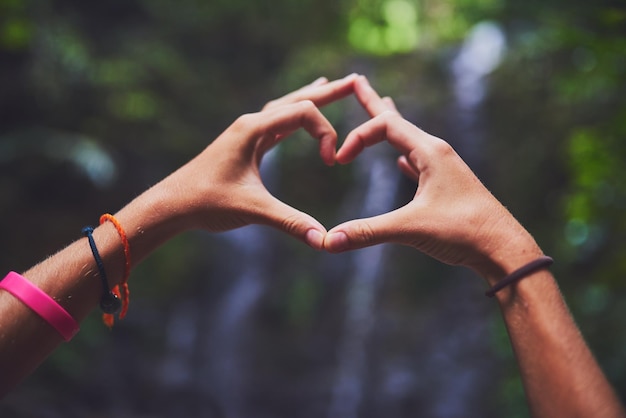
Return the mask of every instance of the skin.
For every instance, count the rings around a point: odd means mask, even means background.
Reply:
[[[379,97],[363,76],[355,80],[355,94],[373,118],[349,134],[336,156],[338,163],[346,164],[354,160],[364,148],[385,140],[402,154],[397,163],[403,172],[419,183],[413,200],[403,207],[389,213],[366,219],[353,220],[332,228],[325,237],[324,246],[330,252],[339,252],[387,242],[408,245],[445,263],[465,266],[474,270],[491,286],[510,273],[543,254],[533,238],[481,183],[453,149],[444,141],[424,132],[401,117],[390,99]],[[626,413],[582,337],[562,297],[553,275],[543,269],[500,291],[496,295],[519,366],[531,414],[536,417],[625,417]]]
[[[337,139],[336,131],[317,108],[353,93],[354,74],[343,79],[330,82],[323,78],[286,96],[268,103],[262,112],[242,115],[202,152],[192,160],[135,199],[114,215],[123,227],[130,243],[132,266],[136,265],[167,240],[189,229],[202,229],[212,232],[220,232],[251,224],[263,224],[275,227],[317,249],[321,249],[326,229],[312,217],[285,204],[270,194],[263,184],[259,174],[259,166],[264,153],[291,133],[303,127],[318,142],[321,159],[325,164],[334,165]],[[5,394],[40,364],[62,341],[56,331],[8,292],[0,292],[0,396]],[[101,284],[87,238],[82,238],[22,274],[53,298],[79,322],[98,305],[101,294]],[[103,260],[111,288],[121,280],[124,267],[124,256],[119,236],[111,223],[107,222],[94,229],[93,236]]]
[[[183,231],[200,228],[212,232],[220,232],[254,223],[269,225],[285,232],[317,249],[339,252],[387,242],[409,245],[445,263],[465,266],[474,270],[491,285],[543,253],[532,237],[481,183],[457,154],[445,141],[427,134],[401,117],[390,98],[381,98],[363,77],[352,76],[332,82],[323,79],[267,104],[261,112],[241,116],[198,156],[125,206],[115,216],[124,228],[130,243],[133,267],[163,243]],[[625,417],[624,410],[579,332],[562,298],[553,276],[544,269],[498,292],[496,296],[517,357],[531,412],[535,417]],[[259,165],[265,152],[300,127],[319,141],[320,155],[325,164],[352,162],[365,147],[386,140],[400,152],[399,169],[419,183],[414,199],[402,208],[374,218],[351,220],[328,231],[312,217],[285,204],[271,195],[264,186],[259,175]],[[0,395],[4,394],[35,369],[61,341],[61,337],[27,307],[6,292],[0,292]],[[96,268],[87,240],[83,238],[22,274],[62,305],[79,322],[98,304],[101,290]],[[353,93],[373,118],[352,131],[336,154],[337,134],[317,108]],[[123,274],[124,258],[117,230],[108,222],[95,229],[94,236],[112,286],[118,283]]]

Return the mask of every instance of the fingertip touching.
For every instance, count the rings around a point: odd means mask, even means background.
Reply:
[[[346,233],[342,231],[335,232],[331,232],[326,235],[323,242],[323,248],[332,253],[338,253],[346,251],[350,248],[350,242]]]
[[[318,230],[313,228],[311,228],[306,232],[305,237],[305,241],[308,245],[314,249],[318,250],[322,250],[324,247],[325,234]]]
[[[323,249],[323,244],[324,238],[327,232],[324,226],[311,216],[292,207],[278,199],[272,196],[265,204],[259,205],[258,209],[261,214],[260,223],[268,224],[302,241],[311,247],[317,250]]]

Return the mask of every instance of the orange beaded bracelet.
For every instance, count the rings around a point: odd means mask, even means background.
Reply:
[[[128,284],[127,282],[130,274],[131,265],[130,250],[130,245],[125,232],[118,220],[112,215],[107,213],[100,216],[100,223],[101,225],[108,221],[112,223],[116,229],[121,239],[125,258],[125,266],[123,276],[119,285],[117,285],[113,288],[113,292],[122,299],[122,308],[119,314],[119,319],[123,319],[128,311],[129,299],[130,294]],[[114,315],[105,313],[103,316],[103,321],[108,327],[112,327],[114,323]]]

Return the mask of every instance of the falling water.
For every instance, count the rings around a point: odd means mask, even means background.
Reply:
[[[480,295],[477,279],[464,269],[458,269],[452,283],[441,290],[439,308],[435,316],[425,330],[426,338],[414,354],[416,359],[403,362],[398,371],[398,359],[385,359],[383,367],[391,372],[387,378],[402,386],[401,391],[415,391],[413,396],[422,399],[423,416],[452,417],[483,416],[487,414],[485,393],[489,393],[494,368],[490,348],[490,312],[467,295]],[[330,418],[356,418],[363,406],[367,381],[368,353],[367,349],[376,317],[376,297],[386,270],[386,246],[375,246],[356,252],[352,259],[352,276],[349,284],[344,332],[339,347],[337,372],[329,415]],[[504,35],[498,27],[490,23],[481,23],[472,30],[450,66],[455,101],[451,113],[451,125],[458,129],[450,134],[458,139],[454,145],[471,167],[476,168],[481,162],[482,143],[484,135],[479,126],[479,112],[486,94],[487,75],[499,64],[505,49]],[[394,166],[373,150],[367,150],[367,154],[361,156],[359,168],[365,180],[361,186],[367,190],[361,217],[389,211],[394,203],[398,183]],[[415,361],[414,370],[410,370],[410,363]]]
[[[455,107],[452,112],[454,121],[453,126],[458,126],[455,135],[460,139],[456,145],[458,151],[469,164],[474,167],[481,163],[482,143],[483,134],[479,126],[479,112],[486,94],[487,82],[487,77],[500,63],[505,52],[506,46],[504,35],[501,29],[495,23],[484,22],[476,25],[469,33],[461,49],[452,62],[450,68],[453,79],[453,90],[455,101]]]
[[[379,245],[356,251],[352,258],[352,276],[349,283],[346,304],[347,308],[343,334],[338,350],[338,367],[329,414],[329,418],[357,418],[364,392],[364,383],[367,364],[367,344],[374,326],[376,297],[383,278],[387,246]],[[367,217],[387,212],[393,209],[399,182],[399,173],[392,161],[375,148],[371,148],[364,151],[358,160],[359,178],[363,179],[363,184],[358,186],[366,191],[360,217]]]
[[[426,416],[451,417],[485,416],[486,394],[490,392],[494,364],[490,344],[491,332],[490,328],[491,312],[489,306],[479,303],[468,295],[480,295],[481,288],[476,277],[468,269],[458,269],[451,282],[442,291],[440,308],[437,320],[432,323],[429,331],[428,362],[421,371],[428,379],[430,403]],[[486,22],[477,25],[472,29],[450,66],[455,103],[450,113],[451,126],[455,129],[449,134],[455,148],[473,170],[479,169],[482,161],[484,135],[481,124],[480,113],[487,87],[487,77],[499,64],[505,51],[504,35],[497,25]]]
[[[227,232],[224,236],[232,250],[238,253],[229,259],[237,273],[232,279],[232,284],[220,301],[205,352],[211,357],[204,360],[212,366],[210,381],[220,383],[212,389],[217,392],[217,401],[224,416],[231,418],[245,417],[245,383],[250,377],[246,372],[245,338],[251,334],[251,317],[255,307],[259,304],[268,282],[268,252],[274,246],[270,243],[271,237],[263,227],[254,225]],[[264,156],[261,172],[265,185],[271,188],[275,180],[278,154],[275,147]]]
[[[178,304],[170,316],[167,334],[168,353],[162,363],[160,375],[164,384],[182,391],[200,394],[203,399],[191,412],[199,416],[212,416],[218,411],[217,415],[232,418],[245,417],[246,393],[245,383],[249,378],[246,365],[247,357],[245,352],[246,338],[252,333],[250,320],[264,293],[269,274],[267,262],[268,254],[272,247],[272,235],[261,226],[252,225],[210,237],[223,241],[220,260],[219,271],[228,272],[228,286],[215,307],[207,306],[206,301],[212,300],[211,295],[200,294],[190,303]],[[277,152],[275,148],[264,156],[261,172],[265,184],[271,186],[276,176]]]

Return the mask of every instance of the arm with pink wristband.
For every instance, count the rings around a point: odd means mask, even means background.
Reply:
[[[188,229],[202,229],[212,232],[219,232],[254,223],[269,225],[281,230],[316,249],[321,249],[326,229],[314,218],[278,200],[266,190],[259,175],[258,167],[265,152],[293,132],[302,128],[319,142],[319,151],[322,161],[328,165],[334,164],[337,136],[334,129],[318,108],[352,94],[355,74],[332,82],[322,77],[311,84],[267,104],[261,112],[241,116],[199,155],[156,185],[146,191],[82,238],[20,275],[9,273],[0,287],[0,397],[33,371],[63,340],[68,341],[78,329],[78,324],[99,304],[105,311],[105,322],[110,325],[119,305],[119,319],[125,315],[128,304],[128,286],[126,282],[130,269],[169,239]]]
[[[69,313],[53,299],[25,278],[17,273],[11,271],[0,283],[0,288],[10,293],[36,313],[53,328],[58,332],[65,341],[69,341],[79,331],[79,325]]]
[[[128,271],[166,241],[189,228],[220,232],[252,224],[264,224],[277,228],[316,249],[339,252],[387,242],[408,245],[443,262],[471,268],[489,283],[488,296],[494,297],[500,307],[517,358],[532,415],[544,417],[595,416],[625,417],[624,410],[579,332],[547,267],[552,263],[532,237],[496,198],[486,189],[447,142],[429,135],[401,117],[389,98],[380,98],[363,77],[352,76],[332,82],[323,79],[268,104],[262,112],[241,116],[197,157],[145,192],[116,213],[111,222],[105,222],[53,256],[20,275],[11,272],[0,286],[0,397],[36,368],[61,341],[70,339],[77,330],[79,322],[98,304],[110,315],[120,306],[124,315],[128,304]],[[302,128],[319,141],[320,158],[327,164],[352,162],[364,148],[386,140],[401,153],[398,168],[419,184],[413,200],[401,208],[372,218],[350,220],[327,231],[316,219],[276,199],[264,188],[258,169],[264,153],[295,130]],[[372,119],[351,131],[338,152],[336,131],[317,108],[354,92]]]

